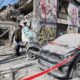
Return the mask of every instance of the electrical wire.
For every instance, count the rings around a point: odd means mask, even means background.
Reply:
[[[5,0],[2,0],[0,4],[0,7],[2,5]]]
[[[7,1],[3,0],[0,4],[1,7],[6,6],[2,4]]]

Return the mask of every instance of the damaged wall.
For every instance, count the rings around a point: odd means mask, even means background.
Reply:
[[[12,22],[3,21],[5,22],[0,21],[0,31],[1,29],[0,37],[0,41],[3,42],[1,43],[5,45],[5,44],[11,40],[11,37],[13,32],[17,26],[16,23]]]

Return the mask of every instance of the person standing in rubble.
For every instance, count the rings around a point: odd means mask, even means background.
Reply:
[[[28,40],[28,37],[27,32],[29,31],[29,27],[27,26],[27,22],[25,22],[23,23],[22,34],[22,40],[25,44]]]
[[[25,42],[30,42],[30,41],[34,39],[32,38],[36,38],[36,34],[32,31],[31,25],[31,23],[29,27],[27,24],[27,22],[22,23],[24,24],[24,26],[22,30],[22,41]]]
[[[21,41],[22,43],[22,30],[23,26],[22,25],[18,25],[20,26],[13,32],[11,40],[11,44],[9,45],[12,45],[14,37],[15,37],[15,42],[17,43],[15,51],[16,51],[16,55],[19,56],[20,56],[20,52],[19,51],[21,46],[20,45]]]
[[[24,26],[22,30],[22,41],[25,42],[29,42],[29,39],[32,38],[32,34],[33,35],[31,31],[31,26],[29,26],[28,27],[27,22],[22,23],[24,24]]]

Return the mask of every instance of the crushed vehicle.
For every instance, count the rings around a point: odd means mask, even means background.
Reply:
[[[61,80],[63,79],[64,80],[69,80],[79,78],[79,80],[80,80],[80,48],[79,50],[80,44],[80,34],[76,33],[77,34],[70,33],[72,34],[65,34],[59,37],[53,41],[50,42],[43,46],[40,52],[40,54],[38,60],[39,65],[40,69],[45,70],[52,67],[58,63],[69,57],[74,55],[75,54],[77,55],[70,61],[64,65],[60,67],[55,70],[51,71],[52,72],[48,73],[55,77]]]

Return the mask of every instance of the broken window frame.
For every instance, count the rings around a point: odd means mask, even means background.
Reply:
[[[67,11],[68,6],[69,2],[70,1],[65,0],[67,1],[62,0],[58,0],[58,8],[57,17],[63,19],[67,19],[68,14]],[[62,11],[63,8],[64,11]],[[67,4],[66,5],[66,3],[67,3]]]

